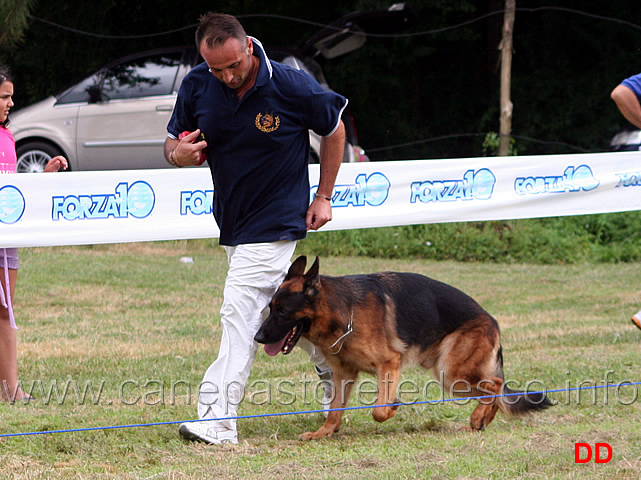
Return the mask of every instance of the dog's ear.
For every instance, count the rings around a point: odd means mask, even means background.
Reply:
[[[314,262],[305,275],[306,279],[309,277],[318,277],[319,275],[319,258],[317,255]]]
[[[320,286],[319,263],[319,257],[317,256],[313,264],[304,276],[304,292],[306,296],[311,297],[315,296],[318,292]]]
[[[292,264],[284,280],[289,280],[295,277],[303,276],[305,269],[307,261],[306,256],[299,256]]]

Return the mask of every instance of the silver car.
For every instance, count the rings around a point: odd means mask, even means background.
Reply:
[[[49,159],[57,155],[63,155],[69,160],[69,169],[78,171],[127,169],[167,168],[162,147],[166,137],[166,127],[172,112],[180,84],[189,70],[202,61],[194,47],[178,47],[140,53],[117,60],[63,92],[14,113],[11,117],[11,129],[16,141],[19,172],[41,172]],[[416,22],[415,12],[404,4],[395,4],[387,9],[351,13],[316,33],[302,48],[290,50],[266,49],[270,58],[303,70],[318,80],[323,87],[329,89],[316,58],[330,59],[354,51],[366,42],[366,33],[387,33],[404,29]],[[352,117],[346,111],[343,118],[348,133],[343,162],[367,161],[366,153],[359,147]],[[320,138],[310,131],[310,163],[319,162]]]
[[[62,93],[18,111],[11,116],[11,129],[16,140],[19,172],[41,172],[48,160],[55,155],[63,155],[69,160],[69,170],[100,170],[153,168],[168,167],[162,155],[162,147],[166,134],[166,126],[173,109],[178,87],[195,59],[186,58],[190,49],[179,48],[142,54],[121,59],[107,66]]]

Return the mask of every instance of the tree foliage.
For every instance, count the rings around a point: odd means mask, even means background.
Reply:
[[[370,37],[363,49],[323,64],[330,86],[348,97],[362,145],[373,160],[480,156],[488,132],[499,132],[499,59],[504,0],[413,0],[420,21],[398,37]],[[511,94],[513,105],[512,131],[519,154],[569,153],[607,150],[610,137],[627,124],[608,96],[609,92],[624,78],[641,71],[641,31],[638,0],[607,2],[600,0],[517,0],[513,48]],[[120,56],[151,48],[191,43],[198,16],[210,9],[238,15],[249,33],[269,45],[294,46],[341,15],[358,10],[387,7],[392,2],[379,0],[325,0],[262,2],[254,0],[184,0],[180,5],[164,0],[105,0],[98,2],[87,0],[35,1],[23,44],[10,48],[8,58],[16,76],[16,99],[19,106],[37,101],[86,76],[104,64]]]
[[[23,34],[29,23],[29,14],[32,2],[31,0],[0,0],[0,49],[5,49],[18,45],[23,38]]]

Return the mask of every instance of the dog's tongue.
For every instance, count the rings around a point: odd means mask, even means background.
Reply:
[[[281,350],[282,349],[287,338],[287,336],[285,336],[282,340],[276,343],[270,344],[265,344],[264,347],[265,352],[270,356],[274,356],[278,354]]]

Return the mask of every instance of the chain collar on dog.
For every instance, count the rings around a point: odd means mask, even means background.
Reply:
[[[332,344],[331,346],[327,347],[329,351],[336,346],[341,341],[339,348],[334,352],[328,352],[332,355],[337,355],[341,350],[344,344],[344,339],[353,332],[353,308],[351,312],[350,320],[347,327],[347,331]]]

